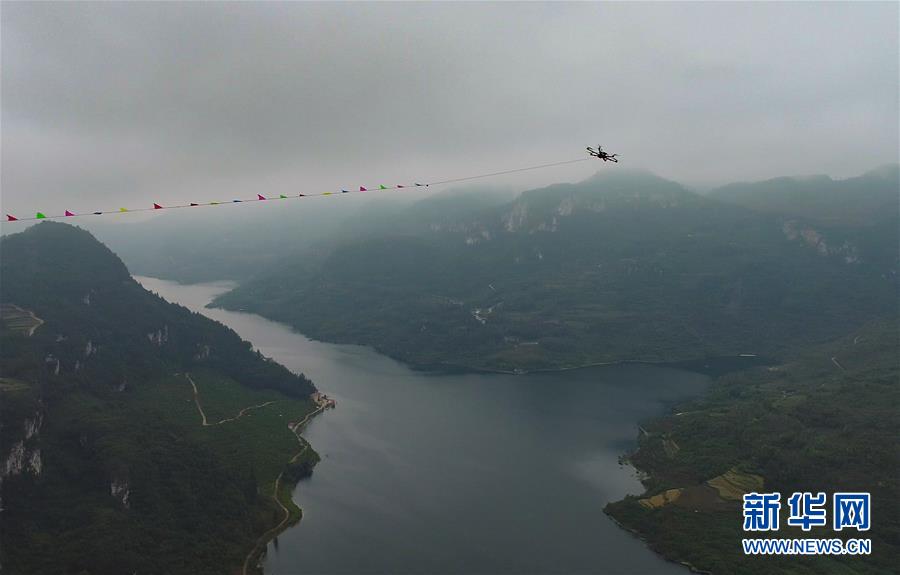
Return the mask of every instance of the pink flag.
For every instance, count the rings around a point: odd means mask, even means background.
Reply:
[[[68,210],[65,210],[65,216],[74,216],[75,214]]]
[[[258,194],[258,200],[266,200],[266,198],[260,194]]]
[[[359,191],[362,192],[366,191],[368,190],[364,187],[360,186]]]
[[[11,215],[7,214],[7,221],[18,221],[18,218],[15,217]]]
[[[153,206],[154,209],[163,209],[163,206],[160,205],[156,203],[154,203]]]

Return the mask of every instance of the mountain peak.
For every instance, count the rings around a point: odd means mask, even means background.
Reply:
[[[3,256],[0,268],[4,282],[4,299],[27,296],[15,292],[19,287],[27,291],[45,282],[57,285],[64,289],[83,291],[101,284],[117,283],[130,280],[130,275],[124,263],[108,248],[87,231],[71,225],[55,222],[43,222],[18,233],[3,237],[0,246]]]

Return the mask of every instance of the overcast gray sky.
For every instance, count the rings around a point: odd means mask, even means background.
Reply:
[[[2,199],[4,211],[21,212],[96,209],[158,201],[202,201],[424,179],[440,179],[579,157],[586,145],[600,144],[623,155],[621,166],[643,167],[678,181],[710,183],[816,172],[844,178],[898,158],[898,3],[704,4],[506,3],[22,3],[2,3]],[[584,163],[491,183],[540,184],[581,179],[602,166]]]

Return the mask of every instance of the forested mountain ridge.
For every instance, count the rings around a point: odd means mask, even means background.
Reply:
[[[877,227],[859,226],[852,220],[827,225],[756,210],[697,194],[647,172],[613,168],[578,184],[562,184],[525,192],[512,201],[458,217],[435,217],[399,234],[383,234],[345,243],[311,261],[285,259],[277,270],[246,283],[217,301],[225,307],[242,308],[290,323],[308,335],[327,340],[368,344],[396,358],[421,366],[458,365],[477,368],[511,370],[557,368],[620,360],[675,361],[747,353],[777,356],[785,346],[824,341],[894,309],[897,258],[896,213],[887,211]]]
[[[42,334],[55,330],[54,323],[60,323],[59,341],[52,349],[64,373],[70,370],[94,387],[114,387],[126,382],[132,374],[145,378],[156,363],[167,362],[177,368],[193,365],[201,355],[204,367],[220,370],[248,385],[275,389],[289,395],[306,398],[314,389],[310,381],[273,362],[265,361],[230,329],[148,292],[131,278],[124,264],[107,248],[84,231],[64,224],[44,223],[20,234],[4,238],[2,246],[2,300],[33,311],[48,322]],[[102,357],[102,362],[83,361],[86,347],[91,347],[90,357]],[[157,345],[145,347],[146,341]]]
[[[275,476],[290,469],[292,477],[308,473],[316,457],[312,450],[293,467],[286,464],[301,449],[286,423],[299,420],[314,408],[308,396],[314,389],[312,382],[259,355],[232,330],[142,289],[115,255],[83,230],[59,223],[43,223],[0,241],[0,298],[3,304],[0,330],[0,447],[3,508],[0,517],[3,568],[16,573],[223,573],[238,569],[259,535],[282,519],[271,496]],[[234,418],[243,407],[265,404],[249,418]]]
[[[820,223],[849,223],[862,226],[875,225],[880,221],[891,217],[891,209],[897,206],[899,164],[888,164],[851,178],[836,180],[824,175],[817,175],[801,177],[783,177],[758,182],[734,183],[711,190],[708,196],[758,210],[788,216],[805,218]]]

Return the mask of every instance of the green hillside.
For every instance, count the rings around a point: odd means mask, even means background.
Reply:
[[[644,424],[639,448],[629,459],[647,474],[648,494],[608,505],[606,511],[628,528],[646,538],[652,547],[671,559],[688,562],[699,569],[715,573],[753,574],[780,573],[825,573],[894,574],[900,561],[900,462],[896,440],[900,433],[900,365],[896,319],[870,323],[827,345],[811,347],[794,355],[787,363],[723,377],[715,383],[707,397],[675,408],[671,415]],[[781,492],[783,500],[795,491],[827,492],[852,491],[872,492],[872,529],[864,534],[820,528],[805,534],[798,528],[781,528],[776,537],[871,537],[873,554],[862,557],[833,558],[797,557],[747,557],[741,551],[742,525],[741,494],[751,491]],[[668,502],[652,508],[643,502],[669,491]],[[740,482],[755,478],[756,488],[741,488]],[[736,485],[736,492],[718,491],[731,483]]]
[[[232,330],[146,291],[131,278],[119,258],[84,231],[64,224],[44,223],[2,240],[0,362],[0,455],[3,459],[0,563],[9,573],[237,573],[262,534],[284,520],[284,512],[273,498],[276,480],[284,472],[285,485],[310,472],[318,456],[287,425],[304,419],[314,408],[308,396],[315,389],[310,381],[259,355]],[[41,321],[30,335],[21,325],[24,311]],[[300,515],[283,488],[280,502],[291,509],[291,521]],[[8,324],[3,310],[20,310]]]

